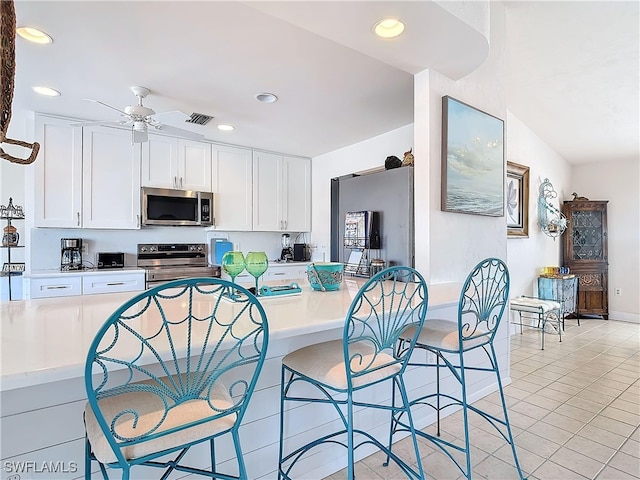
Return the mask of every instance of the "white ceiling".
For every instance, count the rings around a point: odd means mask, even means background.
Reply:
[[[456,80],[473,71],[486,58],[488,45],[478,31],[448,13],[461,5],[473,8],[473,3],[410,1],[160,2],[41,2],[16,0],[17,24],[40,27],[54,38],[54,44],[42,46],[16,39],[16,82],[13,107],[91,120],[118,120],[117,113],[82,98],[96,99],[122,109],[136,100],[128,87],[139,84],[152,90],[144,103],[158,112],[177,110],[208,114],[216,117],[208,126],[174,125],[201,133],[211,140],[311,157],[343,147],[413,122],[413,74],[430,67]],[[639,33],[638,2],[507,2],[507,108],[571,163],[617,158],[639,158]],[[370,29],[382,16],[396,16],[407,21],[406,33],[394,41],[376,39]],[[61,97],[43,98],[30,91],[32,85],[47,85],[62,91]],[[253,96],[264,91],[278,94],[278,103],[261,105]],[[219,132],[216,123],[231,123],[237,127],[233,132]]]

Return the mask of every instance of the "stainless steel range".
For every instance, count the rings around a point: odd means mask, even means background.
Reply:
[[[195,277],[220,277],[221,273],[219,266],[208,265],[207,244],[179,244],[138,244],[137,253],[137,266],[146,270],[146,289],[166,281]]]

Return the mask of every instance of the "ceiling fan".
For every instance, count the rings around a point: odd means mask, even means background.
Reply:
[[[148,131],[149,127],[161,132],[195,140],[203,140],[204,136],[191,131],[164,124],[158,119],[161,117],[170,117],[172,121],[184,121],[190,118],[190,116],[180,111],[176,111],[157,113],[152,109],[143,105],[142,101],[150,92],[149,88],[138,86],[134,86],[130,89],[138,99],[137,105],[130,105],[121,110],[98,100],[90,99],[85,100],[100,104],[118,112],[125,118],[117,121],[107,121],[85,122],[74,124],[74,126],[81,126],[100,125],[131,126],[132,138],[132,143],[143,143],[148,141]]]

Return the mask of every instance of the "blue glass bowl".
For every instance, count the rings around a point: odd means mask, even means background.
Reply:
[[[344,266],[343,263],[337,262],[317,262],[310,264],[307,268],[307,274],[309,282],[313,290],[322,291],[322,287],[327,291],[334,291],[339,289],[342,282]]]

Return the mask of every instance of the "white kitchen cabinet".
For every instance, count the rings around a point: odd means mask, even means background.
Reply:
[[[85,295],[105,293],[110,293],[134,291],[141,291],[145,290],[145,274],[142,270],[141,272],[123,274],[119,272],[98,274],[94,275],[86,275],[82,277],[82,294]]]
[[[152,187],[211,192],[211,166],[212,152],[210,143],[181,139],[160,135],[149,134],[149,141],[142,144],[142,185]]]
[[[252,154],[250,149],[218,145],[214,144],[212,152],[212,190],[214,194],[214,229],[228,231],[252,231]]]
[[[103,270],[91,271],[58,272],[53,270],[49,271],[36,271],[24,276],[24,290],[29,293],[31,299],[70,296],[100,294],[105,293],[132,292],[145,290],[145,271],[140,269],[121,270],[115,271],[108,271]]]
[[[270,153],[253,151],[253,231],[295,231],[299,232],[310,231],[311,223],[311,161],[307,158],[288,157]]]
[[[139,229],[140,195],[140,145],[131,145],[131,135],[128,130],[98,126],[86,127],[72,127],[74,120],[37,115],[35,119],[36,137],[42,148],[34,167],[34,194],[35,208],[34,223],[36,227]]]
[[[292,262],[294,263],[272,264],[270,262],[268,270],[264,274],[263,280],[267,282],[280,282],[288,284],[293,280],[307,279],[307,267],[310,262]]]
[[[29,288],[24,290],[30,292],[30,299],[55,297],[74,296],[82,294],[82,279],[80,276],[63,275],[59,276],[30,278],[25,278]]]
[[[41,146],[37,161],[33,164],[34,172],[34,225],[38,227],[81,228],[82,198],[82,127],[71,127],[72,120],[52,117],[41,115],[35,115],[35,139]]]
[[[140,227],[140,144],[131,144],[131,131],[99,126],[83,127],[83,179],[82,228],[136,229]]]

